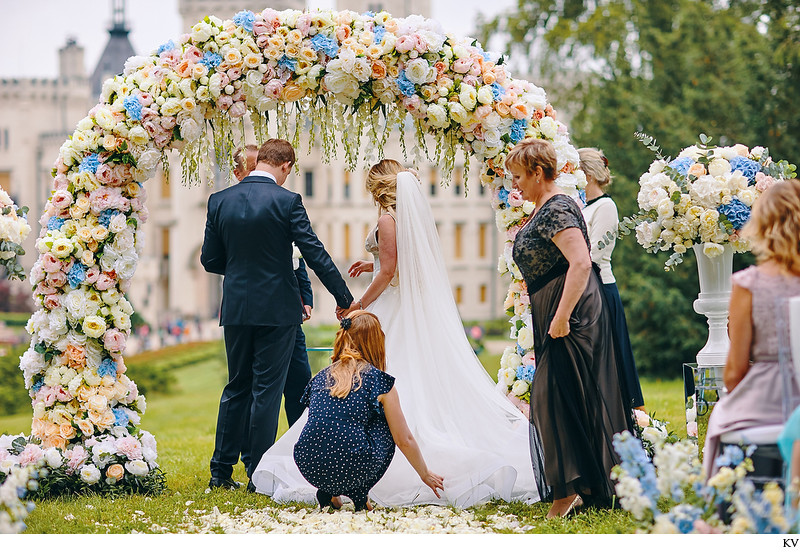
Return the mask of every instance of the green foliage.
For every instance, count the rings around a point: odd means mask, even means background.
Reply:
[[[515,11],[487,23],[480,34],[483,43],[503,32],[508,39],[505,54],[528,60],[531,72],[540,76],[538,84],[546,88],[551,104],[572,116],[569,122],[572,144],[601,148],[609,159],[614,181],[610,191],[623,218],[637,212],[638,177],[648,169],[654,153],[662,151],[652,138],[639,135],[646,147],[637,142],[637,132],[658,136],[664,151],[676,152],[696,141],[697,134],[704,131],[724,147],[738,143],[767,146],[773,159],[796,160],[800,149],[800,114],[795,97],[800,83],[800,14],[791,0],[734,0],[727,3],[690,0],[655,2],[644,0],[534,0],[519,2]],[[626,313],[639,374],[656,376],[677,374],[683,362],[692,362],[708,335],[705,320],[691,309],[699,290],[694,258],[688,254],[679,270],[664,272],[662,254],[654,255],[643,250],[633,238],[617,240],[612,261]],[[736,255],[738,269],[753,261],[751,256]],[[794,171],[788,164],[774,167],[786,174]]]
[[[31,412],[31,400],[25,387],[23,374],[19,367],[19,358],[29,346],[21,345],[12,348],[4,349],[5,354],[0,357],[0,415],[8,415],[25,411]]]
[[[142,352],[125,360],[127,368],[127,375],[136,383],[140,393],[147,395],[158,393],[168,394],[173,392],[176,381],[175,370],[211,359],[221,359],[224,363],[224,347],[220,341],[201,343],[187,343],[159,350]]]

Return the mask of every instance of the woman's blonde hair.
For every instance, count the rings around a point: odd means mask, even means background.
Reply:
[[[363,310],[356,310],[343,320],[342,327],[337,333],[335,338],[332,359],[332,364],[329,371],[327,383],[331,397],[346,398],[350,392],[359,389],[362,383],[361,374],[371,365],[380,370],[385,372],[385,336],[378,319],[374,314]]]
[[[797,178],[778,182],[762,193],[753,206],[750,219],[743,229],[742,235],[751,241],[753,251],[760,264],[771,259],[785,267],[790,271],[800,275],[800,181]]]
[[[394,214],[396,209],[397,174],[407,170],[402,164],[395,160],[391,159],[384,159],[371,167],[367,175],[366,182],[366,187],[373,197],[374,201],[378,204],[381,210]]]
[[[506,168],[512,169],[517,168],[524,170],[527,174],[531,174],[538,165],[543,169],[545,178],[549,180],[554,180],[557,175],[557,155],[553,144],[547,140],[529,138],[519,142],[508,154],[505,163]]]
[[[608,165],[608,161],[601,150],[593,148],[581,148],[577,150],[580,158],[580,168],[586,175],[592,177],[603,191],[611,184],[612,177]]]

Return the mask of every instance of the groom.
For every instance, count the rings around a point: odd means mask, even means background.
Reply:
[[[279,139],[270,139],[259,148],[256,169],[238,184],[210,195],[201,261],[206,271],[224,275],[220,326],[223,325],[229,377],[220,401],[214,452],[210,464],[210,487],[236,488],[239,484],[232,480],[233,466],[238,462],[242,443],[249,444],[247,475],[251,477],[263,454],[273,443],[276,437],[281,399],[298,328],[302,321],[303,306],[292,264],[292,241],[296,244],[306,262],[333,296],[340,308],[348,308],[353,299],[343,279],[312,229],[300,196],[282,187],[295,162],[295,153],[290,143]],[[247,489],[255,490],[251,481]]]

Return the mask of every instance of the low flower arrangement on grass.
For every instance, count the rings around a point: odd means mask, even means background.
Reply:
[[[701,464],[698,459],[696,440],[688,439],[671,442],[666,439],[654,442],[654,456],[650,458],[639,440],[626,431],[614,436],[614,446],[622,461],[613,471],[612,479],[616,480],[616,492],[622,507],[636,519],[642,532],[662,533],[784,533],[798,529],[795,515],[784,507],[784,494],[777,482],[767,483],[762,490],[756,490],[754,484],[746,477],[752,468],[749,452],[735,446],[728,446],[716,461],[719,471],[704,484]]]

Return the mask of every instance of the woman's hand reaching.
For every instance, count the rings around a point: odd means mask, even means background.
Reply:
[[[422,481],[433,491],[437,498],[442,498],[439,491],[442,490],[443,492],[443,477],[436,474],[432,472],[428,471],[422,478],[421,476]]]
[[[366,272],[374,272],[374,265],[373,261],[356,261],[349,267],[348,272],[349,276],[354,278]]]

